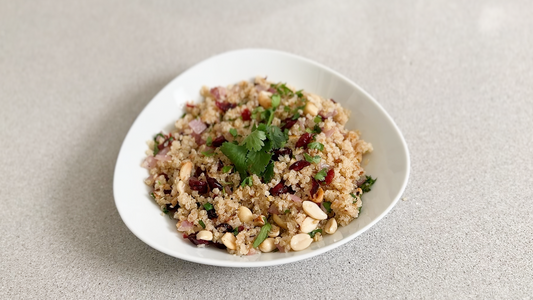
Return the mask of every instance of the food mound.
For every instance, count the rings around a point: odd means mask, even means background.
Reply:
[[[151,174],[144,182],[153,189],[151,195],[164,212],[177,221],[176,228],[184,237],[199,247],[212,246],[225,249],[231,254],[244,255],[276,251],[283,252],[304,250],[313,242],[321,240],[323,234],[334,234],[338,225],[345,226],[358,217],[362,205],[361,196],[370,189],[375,180],[366,175],[361,165],[363,154],[372,151],[372,145],[360,139],[359,131],[351,131],[344,128],[350,112],[333,100],[295,89],[283,83],[272,83],[258,76],[254,82],[244,81],[226,87],[202,88],[203,103],[186,103],[185,112],[175,124],[175,130],[167,134],[159,133],[148,144],[147,157],[142,164]]]

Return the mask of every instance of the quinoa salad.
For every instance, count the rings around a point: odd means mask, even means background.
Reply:
[[[141,165],[150,171],[144,182],[152,189],[150,195],[166,214],[177,221],[176,228],[182,237],[198,247],[217,247],[237,255],[251,255],[263,252],[283,252],[304,250],[325,235],[334,234],[339,226],[345,226],[358,217],[363,203],[360,196],[369,191],[376,180],[366,174],[362,166],[363,154],[373,151],[372,145],[362,140],[359,132],[345,129],[350,112],[332,99],[323,98],[283,83],[273,83],[262,77],[256,77],[254,81],[244,81],[225,87],[203,87],[200,92],[204,100],[199,103],[187,103],[182,117],[175,122],[175,129],[168,133],[159,133],[148,142],[147,156]]]

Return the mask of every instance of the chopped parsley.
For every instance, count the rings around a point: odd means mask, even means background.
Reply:
[[[239,232],[239,230],[237,226],[233,231],[234,236],[237,236]]]
[[[206,227],[205,223],[201,220],[198,221],[198,222],[200,226],[203,226],[201,227],[205,229]]]
[[[225,166],[222,168],[222,172],[225,173],[227,173],[231,171],[233,167],[234,166]]]
[[[253,246],[255,248],[256,248],[267,238],[268,232],[269,232],[271,228],[271,224],[269,223],[265,217],[263,217],[265,224],[266,225],[263,225],[259,233],[254,241]]]
[[[149,194],[151,195],[150,196],[154,199],[155,199],[155,196],[153,192]]]
[[[324,208],[326,209],[327,213],[331,213],[332,209],[331,208],[331,204],[333,203],[326,201],[324,201],[323,204]]]
[[[314,177],[316,180],[320,181],[324,181],[327,174],[327,170],[328,169],[324,168],[322,170],[317,173]]]
[[[290,213],[290,209],[286,209],[284,212],[284,214]]]
[[[237,130],[235,128],[231,128],[229,131],[232,136],[235,137],[238,135]]]
[[[315,116],[314,121],[314,123],[318,123],[322,122],[322,117],[320,115],[316,115],[318,116]]]
[[[210,136],[208,136],[206,141],[206,145],[208,146],[212,146],[212,137]]]
[[[208,202],[203,205],[204,209],[208,211],[214,209],[213,205]]]
[[[320,151],[323,151],[324,147],[324,145],[322,143],[318,142],[312,142],[308,144],[308,149],[316,149]]]
[[[356,198],[356,196],[352,193],[349,194],[354,198]]]
[[[317,234],[316,233],[320,232],[318,233],[322,233],[322,229],[316,229],[308,233],[309,234],[311,238],[315,238],[313,237]]]
[[[289,106],[284,106],[283,108],[285,112],[290,112],[291,110]]]
[[[181,117],[180,116],[181,119],[185,117],[186,115],[186,113],[183,113]]]
[[[168,214],[169,212],[169,211],[166,206],[164,207],[163,208],[163,212],[164,214]]]
[[[370,176],[366,176],[366,179],[364,183],[360,186],[358,186],[362,189],[363,193],[366,193],[371,191],[371,188],[375,182],[376,182],[377,178],[374,179]]]
[[[320,162],[321,158],[320,155],[317,155],[313,157],[306,153],[304,153],[304,157],[306,161],[312,163],[316,164]]]

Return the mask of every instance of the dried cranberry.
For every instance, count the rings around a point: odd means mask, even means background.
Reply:
[[[174,140],[174,139],[170,134],[169,137],[166,139],[165,139],[163,143],[162,143],[157,146],[159,150],[161,150],[171,145]]]
[[[211,243],[208,241],[203,240],[199,239],[196,238],[196,233],[191,233],[193,234],[189,234],[187,237],[194,245],[198,245],[202,244],[207,245]]]
[[[197,107],[195,105],[188,103],[185,105],[190,108],[192,108]]]
[[[215,228],[222,231],[222,233],[231,232],[234,230],[232,226],[226,223],[222,223],[218,225]]]
[[[274,161],[278,161],[280,156],[284,156],[287,155],[292,156],[292,150],[289,148],[282,148],[274,150],[274,155],[273,153],[272,160]]]
[[[326,184],[330,184],[332,181],[335,175],[334,169],[330,169],[327,173],[326,177],[325,178],[325,182]]]
[[[216,138],[212,141],[212,146],[215,147],[220,147],[223,143],[227,141],[225,137],[224,136],[220,136]]]
[[[308,166],[312,163],[309,162],[304,160],[301,160],[296,162],[289,167],[289,170],[292,170],[299,171]]]
[[[168,175],[165,173],[160,173],[159,172],[158,177],[162,175],[163,175],[166,180],[168,181],[169,179]]]
[[[235,108],[237,105],[233,103],[230,103],[226,101],[216,101],[216,103],[215,103],[218,108],[224,112],[232,108]]]
[[[222,191],[223,187],[216,179],[208,176],[206,176],[207,182],[209,186],[210,189],[212,190],[218,187],[219,191]]]
[[[244,230],[244,225],[243,227],[242,225],[238,227],[238,232],[240,232]]]
[[[210,245],[212,245],[219,249],[224,249],[228,248],[223,244],[214,242],[211,242]]]
[[[310,192],[310,196],[313,197],[315,196],[318,191],[319,187],[319,183],[313,178],[312,179],[312,186]]]
[[[277,184],[277,185],[270,189],[270,194],[274,196],[278,196],[282,194],[288,193],[293,194],[294,192],[292,188],[290,187],[285,186],[283,181]]]
[[[206,182],[193,177],[192,176],[189,180],[189,185],[191,189],[192,190],[197,191],[201,194],[207,193],[208,189],[208,186]]]
[[[331,98],[330,100],[334,103],[338,103],[333,99]]]
[[[223,169],[224,165],[222,161],[220,160],[219,159],[217,167],[217,171],[221,171]]]
[[[298,147],[302,147],[306,148],[308,144],[312,141],[313,137],[313,135],[309,133],[305,132],[302,136],[301,135],[295,146],[298,148]]]
[[[164,190],[164,194],[168,195],[171,194],[171,190]]]
[[[219,216],[216,213],[215,209],[211,209],[206,211],[209,219],[215,219]]]
[[[195,177],[200,177],[200,176],[202,173],[203,172],[201,168],[198,166],[196,169],[195,173]]]
[[[246,108],[247,109],[244,109],[241,113],[242,119],[243,121],[247,121],[251,120],[251,114],[250,110]]]
[[[283,125],[284,124],[281,128],[282,131],[286,129],[290,130],[293,126],[298,120],[293,120],[292,117],[289,117],[282,121]]]

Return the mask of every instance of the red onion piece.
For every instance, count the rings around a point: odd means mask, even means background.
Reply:
[[[205,144],[205,140],[204,140],[200,137],[202,136],[193,132],[191,135],[195,138],[195,141],[198,146]]]
[[[256,89],[258,93],[262,91],[266,91],[268,88],[261,85],[256,85],[255,88]]]
[[[289,197],[292,201],[300,203],[301,201],[302,203],[302,199],[299,197],[295,195],[291,194],[289,194]]]
[[[226,96],[226,88],[221,86],[210,89],[210,92],[216,100],[220,100]]]
[[[203,122],[198,119],[195,119],[189,122],[189,127],[197,134],[201,134],[207,127]]]
[[[268,212],[268,213],[276,215],[279,215],[279,211],[277,206],[274,204],[272,204],[269,209]]]
[[[323,132],[326,136],[327,137],[329,138],[330,137],[335,133],[336,129],[337,128],[333,128],[326,131],[323,131]]]
[[[286,252],[284,247],[278,244],[277,246],[276,244],[276,246],[280,253],[284,253]]]
[[[319,114],[323,119],[327,119],[328,118],[333,117],[337,114],[337,110],[335,108],[333,111],[326,113],[325,113],[322,111],[319,112]]]
[[[149,156],[145,158],[145,159],[141,165],[141,167],[148,169],[150,169],[156,166],[157,161],[153,156]]]
[[[179,224],[178,225],[177,230],[180,231],[185,232],[191,229],[193,229],[194,225],[194,224],[188,221],[181,221],[177,223]]]

